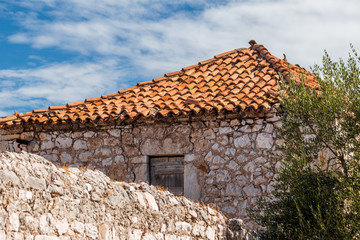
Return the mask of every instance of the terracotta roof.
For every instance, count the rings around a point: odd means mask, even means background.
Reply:
[[[273,104],[277,102],[278,88],[277,82],[280,78],[279,72],[287,79],[289,75],[288,69],[305,75],[310,86],[316,86],[316,80],[314,75],[297,65],[288,64],[286,59],[280,59],[274,56],[263,46],[252,40],[249,48],[237,49],[217,55],[212,58],[184,68],[180,71],[165,74],[164,76],[151,81],[139,83],[135,86],[121,90],[116,93],[105,95],[98,98],[90,98],[80,102],[70,103],[65,106],[51,106],[47,109],[41,109],[26,113],[22,113],[0,119],[0,126],[5,126],[28,124],[59,124],[69,122],[85,122],[114,120],[137,119],[141,117],[168,117],[182,115],[187,115],[210,112],[239,112],[248,111],[259,112],[269,110]]]

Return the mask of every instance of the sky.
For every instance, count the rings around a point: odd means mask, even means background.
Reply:
[[[320,65],[325,49],[333,59],[348,57],[351,42],[360,53],[360,13],[360,0],[212,0],[179,0],[175,1],[155,0],[2,0],[0,6],[0,117],[12,114],[40,109],[55,105],[61,105],[116,92],[139,82],[147,81],[210,58],[218,54],[238,48],[249,47],[248,42],[253,39],[262,44],[274,55],[282,59],[285,52],[288,62],[299,64],[309,70],[315,63]]]

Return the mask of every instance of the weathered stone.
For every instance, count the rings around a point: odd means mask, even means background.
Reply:
[[[235,147],[240,148],[241,148],[245,147],[250,146],[251,142],[249,137],[248,135],[244,135],[244,136],[236,138],[234,141],[234,143]]]
[[[73,145],[74,150],[76,150],[87,149],[87,145],[86,141],[78,139],[78,140],[75,141]]]
[[[146,192],[144,193],[145,199],[146,199],[148,203],[150,208],[155,211],[159,211],[159,208],[156,202],[154,197],[150,194]]]
[[[260,196],[261,194],[261,190],[257,188],[256,188],[251,184],[243,188],[243,190],[247,196],[252,197]]]
[[[50,149],[54,148],[54,144],[51,140],[49,141],[43,141],[41,144],[41,149],[43,150]]]
[[[164,235],[160,233],[151,233],[147,232],[149,233],[145,233],[143,237],[142,236],[142,240],[162,240],[164,239]]]
[[[71,147],[72,143],[72,139],[68,137],[63,136],[61,137],[56,138],[55,145],[56,146],[60,148],[67,148]]]
[[[65,152],[62,152],[60,156],[60,159],[62,163],[67,163],[67,164],[72,162],[72,156],[69,154]]]
[[[226,195],[235,196],[242,196],[242,191],[241,187],[234,183],[229,183],[228,185],[227,183],[226,190]]]
[[[78,159],[82,162],[88,162],[91,158],[93,155],[91,152],[86,152],[88,151],[80,153]]]
[[[206,230],[206,236],[208,240],[214,240],[215,238],[215,229],[209,226]]]
[[[31,188],[39,190],[45,190],[46,188],[46,183],[44,179],[37,178],[35,177],[29,176],[27,179],[27,185]]]
[[[186,222],[176,222],[175,224],[177,232],[178,231],[180,231],[191,232],[192,228],[191,224],[190,224]]]
[[[14,185],[19,185],[20,183],[20,181],[16,174],[14,172],[6,170],[0,170],[0,182],[5,185],[8,183],[12,183]]]
[[[219,133],[222,134],[228,134],[233,132],[233,129],[230,127],[220,127],[219,129]]]
[[[83,234],[84,232],[84,228],[85,230],[84,224],[78,221],[74,220],[71,224],[71,229],[75,232],[79,234]]]
[[[259,148],[263,148],[270,149],[273,145],[274,140],[273,139],[272,135],[267,133],[259,133],[256,139],[256,147]]]
[[[121,135],[121,130],[119,129],[110,129],[112,130],[108,130],[108,132],[111,136],[116,137],[120,137]]]
[[[254,172],[256,168],[256,166],[254,162],[249,162],[244,166],[244,170],[248,172]]]
[[[68,222],[66,218],[65,218],[60,221],[56,221],[55,227],[57,231],[60,236],[68,232],[69,228],[69,226]]]
[[[16,213],[11,213],[9,216],[9,220],[7,225],[7,229],[10,231],[16,231],[16,232],[18,231],[20,226],[19,215]]]

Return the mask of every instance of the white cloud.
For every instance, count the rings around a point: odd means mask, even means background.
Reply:
[[[18,0],[13,3],[28,9],[28,14],[15,14],[24,30],[8,37],[10,42],[31,44],[34,48],[45,48],[52,47],[77,53],[87,56],[96,56],[104,59],[111,58],[116,60],[103,64],[99,62],[79,64],[56,63],[52,65],[34,69],[0,71],[0,80],[13,79],[24,86],[17,88],[13,86],[9,99],[17,99],[20,93],[23,101],[16,102],[18,106],[32,104],[29,99],[43,98],[50,103],[55,103],[81,100],[84,96],[91,97],[99,96],[105,83],[109,92],[115,92],[114,86],[132,78],[122,78],[123,70],[118,69],[124,63],[138,75],[150,77],[158,77],[165,73],[178,70],[182,67],[194,64],[220,53],[241,47],[248,47],[248,41],[254,39],[259,43],[264,44],[274,55],[281,57],[284,52],[290,62],[299,64],[307,68],[316,62],[320,63],[324,48],[335,58],[347,56],[350,41],[359,49],[360,34],[357,30],[360,24],[360,0],[288,0],[218,1],[192,1],[188,0],[176,1],[150,0],[69,0],[65,1],[55,0]],[[187,5],[193,6],[199,10],[190,12],[183,8]],[[4,89],[0,93],[1,99],[8,90]],[[182,6],[181,10],[176,8]]]
[[[98,97],[102,94],[116,92],[116,89],[128,87],[127,83],[118,84],[117,80],[122,77],[126,77],[126,73],[116,68],[116,61],[111,60],[101,61],[95,63],[84,63],[78,64],[62,63],[58,63],[34,69],[6,70],[0,70],[0,80],[1,84],[0,99],[2,99],[2,114],[6,113],[10,114],[15,110],[20,111],[25,108],[45,108],[51,105],[65,104],[69,102],[81,101],[87,98]]]

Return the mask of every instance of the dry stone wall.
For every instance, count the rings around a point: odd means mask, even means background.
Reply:
[[[256,239],[255,234],[246,230],[240,218],[229,220],[219,212],[207,206],[192,202],[184,197],[175,196],[166,191],[161,191],[145,183],[135,184],[137,183],[114,182],[108,177],[99,171],[93,171],[88,169],[68,168],[55,167],[52,163],[39,156],[23,152],[24,153],[0,153],[0,240],[10,239],[23,240],[45,240],[90,239],[118,240],[122,239],[143,240],[161,239],[165,240],[180,239]]]
[[[185,183],[184,190],[185,196],[194,200],[217,205],[227,217],[239,217],[248,222],[245,209],[253,206],[257,197],[271,193],[273,189],[274,177],[273,169],[279,166],[273,156],[277,154],[276,145],[276,128],[282,126],[275,111],[261,117],[249,118],[218,116],[211,116],[202,119],[172,122],[168,121],[145,122],[122,126],[107,126],[74,130],[13,133],[3,131],[0,137],[2,150],[18,151],[25,150],[42,156],[58,165],[85,166],[90,169],[98,169],[114,180],[133,182],[149,181],[149,167],[148,156],[184,155],[185,166],[184,175]],[[14,142],[14,138],[21,139],[20,143]],[[29,141],[29,145],[23,145],[24,141]]]

